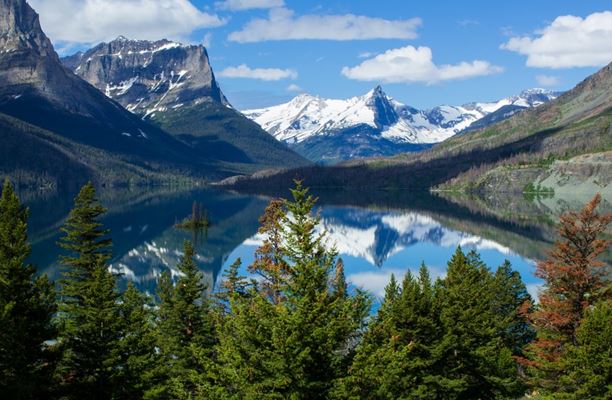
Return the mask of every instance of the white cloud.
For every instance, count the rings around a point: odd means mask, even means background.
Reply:
[[[362,52],[358,54],[358,57],[361,58],[369,58],[375,55],[375,53],[369,52],[365,51],[367,52]]]
[[[545,75],[538,75],[537,74],[536,79],[539,85],[546,87],[551,87],[558,86],[560,82],[558,77],[557,76]]]
[[[224,1],[220,1],[215,3],[215,7],[222,10],[241,11],[253,9],[263,9],[279,7],[284,7],[284,0],[226,0]]]
[[[502,49],[513,51],[527,56],[526,65],[532,67],[548,68],[597,67],[605,65],[612,61],[612,11],[606,11],[591,14],[585,18],[570,15],[557,17],[550,25],[535,33],[535,37],[523,36],[512,37],[509,41],[501,45]]]
[[[42,27],[53,41],[88,44],[111,40],[120,35],[135,39],[183,39],[197,29],[215,27],[222,25],[226,22],[215,15],[200,11],[188,0],[29,0],[30,5],[40,14]]]
[[[295,84],[291,84],[287,87],[287,91],[292,92],[303,92],[303,89],[299,86]]]
[[[233,32],[228,36],[228,40],[242,43],[257,42],[271,40],[299,40],[303,39],[320,40],[337,40],[341,41],[350,40],[383,39],[412,39],[416,37],[416,30],[421,24],[421,19],[415,18],[400,20],[390,20],[350,14],[340,15],[309,15],[295,16],[293,11],[285,8],[276,8],[269,11],[269,17],[250,20],[240,31]]]
[[[244,64],[242,64],[236,67],[228,67],[221,71],[217,76],[229,78],[238,78],[257,79],[267,81],[275,81],[289,78],[296,79],[298,75],[296,71],[289,69],[267,68],[251,68]]]
[[[411,83],[418,82],[432,84],[441,81],[463,79],[492,74],[501,72],[503,69],[486,61],[478,60],[450,65],[435,65],[432,60],[431,48],[407,46],[401,48],[391,49],[365,61],[354,67],[344,67],[341,72],[347,78],[364,81],[374,81],[386,83]]]
[[[210,48],[212,44],[212,32],[211,34],[210,32],[205,34],[202,40],[202,45],[206,48]]]

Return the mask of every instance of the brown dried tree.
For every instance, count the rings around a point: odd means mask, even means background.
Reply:
[[[528,359],[520,360],[533,371],[535,385],[546,390],[556,390],[559,383],[558,377],[564,373],[563,358],[567,345],[577,345],[576,331],[584,317],[586,310],[597,302],[610,297],[606,288],[609,271],[609,266],[597,258],[608,250],[612,242],[603,237],[608,225],[612,220],[612,214],[601,214],[596,211],[602,197],[598,193],[580,212],[569,212],[561,216],[558,231],[561,238],[549,254],[548,259],[537,264],[536,275],[545,281],[544,287],[540,295],[540,304],[528,315],[537,332],[537,337],[528,347]]]

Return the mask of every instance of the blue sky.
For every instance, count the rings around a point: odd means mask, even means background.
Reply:
[[[155,39],[165,37],[196,43],[205,43],[223,91],[237,108],[267,106],[286,101],[301,91],[333,98],[345,98],[362,94],[380,83],[388,94],[402,102],[418,108],[498,99],[532,87],[545,87],[556,90],[567,89],[612,60],[612,13],[603,13],[612,9],[610,1],[454,1],[442,2],[397,0],[373,1],[358,0],[346,1],[234,0],[217,1],[183,0],[28,0],[41,15],[43,27],[61,53],[67,53],[122,34],[130,38]]]

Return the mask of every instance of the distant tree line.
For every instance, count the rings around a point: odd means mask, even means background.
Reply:
[[[538,304],[531,298],[519,274],[506,262],[492,272],[474,251],[466,254],[459,247],[449,262],[446,277],[433,280],[424,264],[417,275],[407,274],[399,281],[393,275],[377,312],[371,315],[372,296],[347,284],[342,260],[317,229],[318,219],[312,212],[316,201],[299,182],[292,191],[292,200],[272,200],[261,219],[259,232],[265,238],[248,269],[249,277],[242,276],[239,259],[226,271],[218,292],[207,297],[202,273],[196,268],[194,247],[186,241],[176,277],[166,272],[160,276],[155,298],[138,291],[131,283],[122,294],[117,288],[117,276],[110,271],[111,239],[100,221],[106,210],[99,202],[92,184],[83,186],[62,229],[63,278],[55,285],[26,262],[31,250],[27,235],[28,210],[22,206],[7,180],[0,201],[0,399],[513,399],[528,394],[530,398],[573,399],[609,399],[612,395],[612,304],[609,267],[598,261],[598,256],[609,249],[610,243],[604,236],[612,216],[597,213],[598,195],[581,212],[564,214],[559,223],[560,238],[547,259],[537,264],[537,275],[545,281]]]

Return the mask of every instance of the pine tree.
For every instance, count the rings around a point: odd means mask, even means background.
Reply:
[[[441,377],[437,375],[440,360],[436,358],[436,350],[442,337],[436,301],[436,291],[431,282],[427,268],[422,265],[417,279],[409,271],[404,278],[401,287],[398,287],[394,275],[386,289],[386,294],[376,319],[369,327],[363,341],[359,346],[348,377],[342,380],[336,393],[337,398],[413,399],[435,399],[441,396],[438,386]]]
[[[58,321],[60,326],[59,341],[62,351],[62,356],[57,369],[57,374],[66,397],[75,398],[110,399],[115,391],[116,377],[120,363],[120,316],[118,303],[119,295],[116,289],[116,278],[109,270],[107,264],[111,256],[110,247],[112,242],[107,237],[108,231],[104,229],[100,220],[106,210],[99,202],[92,184],[88,183],[80,191],[75,200],[75,205],[62,228],[63,235],[59,245],[69,253],[61,258],[61,262],[66,268],[60,283],[60,300]]]
[[[567,346],[577,345],[577,329],[581,322],[587,309],[600,300],[609,300],[609,293],[606,289],[606,265],[598,260],[599,256],[609,248],[611,241],[601,238],[612,220],[612,214],[602,215],[596,211],[602,196],[597,195],[579,212],[569,212],[561,216],[558,231],[561,238],[550,253],[548,259],[537,264],[536,275],[545,281],[544,288],[540,294],[538,307],[529,315],[537,334],[536,340],[528,348],[527,359],[522,360],[525,365],[529,366],[533,385],[549,393],[559,391],[560,379],[565,373],[565,367],[562,361]]]
[[[27,228],[28,210],[22,206],[14,192],[12,184],[6,179],[0,200],[0,398],[17,399],[44,398],[48,396],[53,355],[46,341],[54,339],[55,331],[51,321],[55,308],[55,289],[45,276],[35,277],[35,267],[26,263],[31,248],[27,236]]]
[[[284,258],[282,241],[285,234],[283,223],[286,217],[285,204],[283,200],[275,199],[270,202],[263,215],[259,220],[260,226],[257,232],[265,237],[261,246],[256,250],[254,263],[247,269],[252,273],[260,277],[260,289],[266,291],[271,300],[276,304],[280,303],[282,286],[283,282],[286,281],[289,270],[289,266]]]
[[[501,324],[499,328],[499,334],[504,340],[504,345],[512,350],[513,356],[521,358],[524,354],[524,347],[534,339],[535,333],[528,320],[524,312],[524,308],[530,306],[532,300],[520,275],[517,271],[512,270],[510,262],[506,260],[495,272],[493,293],[494,291],[495,295],[493,299],[494,303],[494,312],[499,318]]]
[[[359,291],[355,296],[348,293],[342,263],[338,264],[335,251],[325,247],[325,235],[315,231],[319,220],[311,215],[315,200],[298,182],[296,188],[292,190],[293,202],[276,201],[271,203],[262,219],[262,233],[267,234],[267,240],[257,252],[255,263],[249,267],[251,272],[262,277],[263,282],[252,282],[245,296],[235,295],[231,297],[229,309],[221,328],[219,358],[222,363],[224,385],[234,398],[280,398],[307,399],[327,398],[336,380],[346,372],[356,338],[367,314],[369,299]]]
[[[612,398],[612,301],[602,301],[585,311],[585,317],[576,332],[576,345],[568,345],[562,361],[566,372],[560,379],[560,392],[555,394],[555,398],[576,400],[583,399],[603,400]]]
[[[184,243],[184,254],[178,268],[181,275],[174,286],[168,273],[164,273],[158,285],[159,304],[157,343],[162,356],[161,369],[156,372],[161,381],[145,394],[147,398],[190,398],[209,395],[214,380],[212,366],[213,348],[217,339],[209,302],[204,296],[206,287],[202,274],[195,263],[195,250],[189,241]]]
[[[319,218],[311,214],[316,201],[300,183],[296,181],[296,187],[291,190],[293,200],[286,203],[287,215],[284,219],[284,226],[287,231],[284,237],[283,248],[291,273],[286,290],[287,301],[285,306],[289,309],[288,323],[279,328],[284,328],[285,346],[283,350],[289,359],[294,380],[290,391],[292,395],[304,398],[325,398],[337,379],[342,376],[348,366],[346,356],[349,347],[362,324],[369,307],[369,299],[359,292],[353,297],[347,295],[339,296],[331,290],[330,285],[336,267],[337,251],[326,247],[326,233],[317,233],[316,228],[319,222]],[[344,287],[343,274],[336,276],[336,287]]]
[[[356,349],[354,358],[346,376],[340,379],[335,386],[332,398],[343,399],[355,399],[368,398],[385,399],[392,395],[388,390],[388,386],[383,384],[386,380],[385,372],[386,368],[392,361],[393,352],[389,345],[391,339],[398,336],[394,318],[394,313],[398,299],[401,295],[401,289],[393,273],[385,289],[385,293],[376,316],[368,325],[365,334]]]
[[[153,385],[154,375],[154,370],[160,362],[156,349],[155,327],[154,322],[155,314],[149,297],[143,294],[130,282],[121,297],[121,303],[119,308],[121,325],[121,335],[119,345],[119,353],[121,368],[118,372],[116,390],[113,398],[122,399],[141,399],[146,391]]]
[[[499,334],[501,324],[500,317],[495,311],[495,297],[493,277],[476,253],[464,254],[459,247],[448,264],[447,277],[442,281],[441,294],[441,320],[444,330],[443,344],[440,349],[445,365],[442,373],[445,378],[439,382],[447,393],[443,397],[462,399],[487,398],[505,398],[514,394],[518,390],[516,365],[512,357],[512,350],[504,344],[504,340]]]

